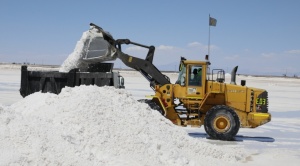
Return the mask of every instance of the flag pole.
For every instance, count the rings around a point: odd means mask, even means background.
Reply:
[[[210,49],[210,13],[209,15],[209,22],[208,26],[209,24],[209,29],[208,42],[208,59],[209,61]]]
[[[210,13],[209,15],[209,30],[208,45],[208,58],[209,60],[210,52],[210,27],[212,26],[216,26],[217,22],[218,21],[214,18],[210,17]]]

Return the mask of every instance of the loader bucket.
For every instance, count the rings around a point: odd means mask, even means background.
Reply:
[[[107,61],[115,60],[117,57],[116,49],[113,44],[112,42],[112,45],[109,41],[113,41],[113,39],[111,35],[107,32],[103,31],[100,27],[91,26],[89,30],[83,33],[83,34],[80,40],[78,41],[74,50],[65,61],[64,61],[59,70],[61,72],[68,72],[73,69],[78,68],[83,71],[87,69],[89,64],[102,62]]]
[[[114,60],[117,58],[116,49],[116,48],[107,41],[104,37],[104,35],[110,35],[111,38],[111,35],[107,32],[102,32],[100,31],[96,28],[92,26],[91,25],[91,29],[89,31],[89,36],[84,43],[84,47],[83,49],[85,50],[83,55],[82,60],[87,62],[92,63],[108,61]]]

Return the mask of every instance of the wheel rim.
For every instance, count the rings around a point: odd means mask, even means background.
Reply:
[[[223,133],[229,130],[230,126],[230,121],[228,117],[226,116],[219,116],[215,118],[213,122],[214,128],[217,132]]]

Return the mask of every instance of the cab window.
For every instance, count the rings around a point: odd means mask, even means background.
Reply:
[[[188,83],[189,81],[189,86],[202,86],[202,66],[191,65],[193,66],[189,66],[189,68],[188,72],[189,78]]]

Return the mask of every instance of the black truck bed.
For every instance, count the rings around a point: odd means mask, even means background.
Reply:
[[[44,93],[48,92],[52,93],[59,94],[63,88],[67,86],[72,87],[83,85],[109,86],[113,86],[117,88],[124,88],[124,81],[123,77],[116,72],[112,72],[112,65],[106,64],[97,65],[91,66],[87,72],[80,72],[79,69],[73,69],[67,73],[60,72],[56,71],[29,71],[26,66],[21,66],[21,83],[20,94],[24,97],[36,92],[40,92]]]

